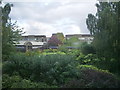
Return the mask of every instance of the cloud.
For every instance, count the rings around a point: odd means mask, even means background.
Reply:
[[[78,3],[74,2],[33,2],[26,3],[20,2],[13,2],[14,6],[11,11],[10,16],[12,19],[13,20],[17,20],[19,25],[22,27],[24,27],[24,31],[26,31],[26,34],[41,34],[49,36],[51,36],[52,33],[63,32],[65,34],[71,34],[89,33],[89,32],[86,25],[86,19],[88,14],[91,13],[95,14],[96,13],[96,9],[95,4],[97,2],[82,2]]]
[[[21,23],[23,24],[19,23],[19,24],[22,28],[23,25],[24,29],[25,33],[26,31],[25,35],[33,35],[33,33],[36,35],[47,35],[49,37],[53,34],[51,33],[64,32],[65,36],[67,34],[75,34],[80,33],[80,29],[77,25],[73,24],[71,25],[67,24],[63,26],[64,25],[57,24],[53,25],[55,24],[47,24],[42,22],[30,21],[26,23]]]

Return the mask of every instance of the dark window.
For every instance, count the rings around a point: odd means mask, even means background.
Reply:
[[[42,42],[44,42],[44,38],[42,38]]]

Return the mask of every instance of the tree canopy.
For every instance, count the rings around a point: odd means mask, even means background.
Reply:
[[[58,39],[59,38],[55,35],[53,35],[48,42],[48,45],[51,46],[58,46],[63,43]]]
[[[118,15],[120,12],[118,12],[118,8],[120,7],[120,1],[119,3],[107,2],[101,2],[98,4],[96,4],[97,8],[97,11],[96,16],[95,16],[91,14],[89,14],[87,20],[86,19],[87,26],[91,33],[94,37],[93,45],[95,46],[99,54],[102,55],[109,57],[114,57],[112,56],[118,57],[117,54],[118,56],[118,52],[120,49],[120,39],[118,34],[120,31],[118,30],[119,22],[118,24],[119,19],[119,15]]]
[[[9,16],[11,9],[11,8],[13,5],[8,3],[3,7],[2,8],[2,50],[3,60],[5,56],[7,58],[14,49],[14,46],[16,42],[20,39],[22,33],[22,29],[20,28],[18,28],[20,27],[16,25],[16,21],[15,23],[12,23],[11,18]]]
[[[120,23],[120,2],[98,2],[100,3],[96,4],[97,10],[96,16],[95,16],[91,14],[89,14],[87,20],[86,18],[86,23],[88,28],[90,32],[94,37],[93,43],[92,43],[94,46],[96,50],[97,54],[97,55],[101,57],[101,56],[104,57],[109,60],[112,58],[116,59],[117,63],[116,61],[116,65],[117,69],[120,64],[120,57],[119,53],[120,49],[120,35],[119,37],[120,29],[119,31]]]

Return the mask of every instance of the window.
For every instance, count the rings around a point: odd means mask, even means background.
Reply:
[[[24,40],[27,41],[28,39],[28,37],[25,37]]]
[[[42,42],[44,42],[44,38],[42,38]]]
[[[36,36],[35,41],[38,41],[38,37],[37,38]]]

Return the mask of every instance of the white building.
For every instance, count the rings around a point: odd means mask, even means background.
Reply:
[[[23,49],[26,50],[31,49],[35,49],[40,48],[47,43],[47,39],[45,35],[25,35],[27,36],[22,36],[22,37],[18,44],[16,44],[17,48]]]
[[[87,42],[89,45],[93,40],[93,36],[92,36],[89,34],[70,34],[72,35],[68,35],[64,36],[66,37],[66,40],[68,40],[73,37],[77,37],[80,41]]]
[[[25,35],[27,36],[22,36],[21,41],[20,39],[19,43],[16,44],[16,47],[20,50],[26,51],[29,50],[39,49],[46,44],[47,44],[48,40],[49,42],[50,37],[46,37],[45,35]],[[92,36],[89,34],[70,34],[72,35],[67,35],[66,34],[65,39],[68,40],[73,37],[77,37],[80,41],[87,42],[89,45],[93,40],[93,36]],[[78,42],[77,42],[73,44],[78,44]]]

